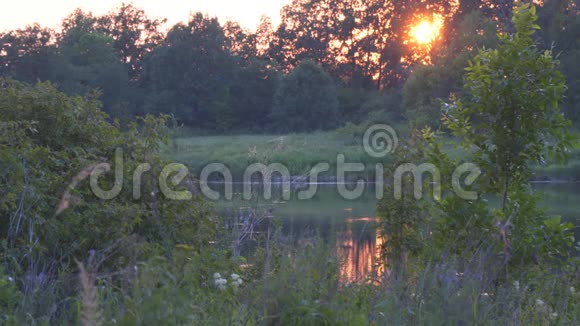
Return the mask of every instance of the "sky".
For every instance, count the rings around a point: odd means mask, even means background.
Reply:
[[[167,18],[170,26],[181,21],[187,21],[190,13],[200,11],[219,18],[221,22],[231,19],[239,22],[242,26],[253,30],[257,26],[262,15],[266,15],[272,18],[274,24],[279,23],[279,12],[284,4],[290,3],[290,0],[132,0],[16,0],[3,4],[0,14],[0,31],[16,29],[37,22],[44,26],[52,28],[58,28],[62,19],[74,10],[79,7],[96,15],[104,14],[124,3],[131,2],[138,7],[144,9],[150,18]]]

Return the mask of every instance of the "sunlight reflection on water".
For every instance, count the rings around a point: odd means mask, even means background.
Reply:
[[[336,241],[336,249],[342,263],[341,270],[343,284],[365,281],[369,275],[373,276],[380,275],[382,271],[377,271],[375,265],[380,253],[379,247],[384,243],[377,228],[376,200],[374,194],[370,191],[360,198],[351,201],[341,198],[336,191],[336,187],[332,185],[320,187],[317,196],[307,201],[293,200],[286,202],[259,202],[259,204],[240,201],[218,203],[218,206],[225,207],[259,206],[264,209],[272,208],[273,215],[281,218],[283,222],[283,233],[300,237],[304,230],[317,230],[324,239]],[[533,186],[541,195],[542,201],[549,213],[562,215],[563,220],[572,222],[579,227],[580,207],[580,184],[542,184]],[[580,240],[580,228],[576,228],[576,237]]]

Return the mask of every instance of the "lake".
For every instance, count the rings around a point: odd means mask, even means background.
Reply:
[[[362,280],[373,271],[374,261],[378,254],[377,248],[382,241],[376,227],[377,220],[376,207],[377,200],[373,190],[375,186],[368,186],[363,196],[353,200],[342,199],[335,184],[320,185],[316,194],[312,199],[304,200],[297,200],[294,192],[289,201],[274,200],[268,201],[262,200],[242,201],[239,191],[232,202],[220,201],[216,205],[221,214],[238,214],[240,207],[250,207],[259,212],[270,212],[274,216],[281,218],[283,222],[283,232],[301,238],[316,234],[324,239],[336,242],[336,249],[342,262],[341,273],[344,282],[353,282]],[[562,216],[564,221],[569,221],[578,226],[575,230],[576,239],[580,239],[580,184],[574,183],[536,183],[532,186],[541,196],[543,205],[549,214]],[[281,193],[274,188],[273,194]]]

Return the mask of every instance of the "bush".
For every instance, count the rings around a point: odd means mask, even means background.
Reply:
[[[148,116],[131,123],[127,132],[121,133],[117,125],[110,123],[95,98],[69,97],[59,92],[49,82],[31,86],[8,80],[0,80],[0,177],[0,237],[3,241],[2,262],[11,276],[22,281],[21,287],[28,290],[19,311],[32,317],[49,320],[70,315],[71,303],[65,299],[75,294],[75,288],[67,279],[77,270],[74,260],[89,256],[102,256],[101,271],[110,272],[127,268],[152,253],[168,253],[177,244],[187,244],[199,251],[207,247],[216,230],[209,209],[202,201],[195,197],[188,201],[170,200],[161,194],[158,180],[164,163],[159,156],[159,144],[167,140],[165,134],[167,117]],[[98,180],[102,189],[111,189],[114,183],[122,184],[122,191],[114,198],[107,200],[98,198],[89,186],[89,178],[97,162],[112,162],[112,168],[123,172],[124,177],[113,182],[110,172]],[[133,176],[139,164],[147,162],[152,170],[142,176],[141,198],[135,200],[133,192]],[[113,158],[116,149],[122,149],[123,165],[116,166]],[[62,301],[68,303],[54,307],[47,304],[40,304],[44,301]],[[182,183],[171,187],[181,189],[188,185]]]

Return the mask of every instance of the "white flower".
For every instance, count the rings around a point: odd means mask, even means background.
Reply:
[[[549,316],[549,319],[552,320],[556,320],[558,317],[558,315],[555,311],[553,314],[552,312]]]
[[[12,277],[8,276],[7,279],[9,282],[13,283],[14,281],[14,279]]]
[[[213,279],[221,279],[221,277],[220,273],[214,273],[213,277],[215,278]]]
[[[232,281],[232,285],[236,288],[243,284],[243,281],[239,275],[234,273],[235,274],[231,274]]]
[[[572,287],[570,287],[570,291],[573,295],[575,293],[575,289],[572,285]]]
[[[227,280],[222,278],[217,278],[214,280],[214,284],[221,290],[225,290],[227,286]]]
[[[520,288],[520,286],[519,281],[515,281],[514,280],[513,285],[516,290],[519,290]]]
[[[540,299],[536,299],[535,306],[536,304],[536,308],[539,313],[548,314],[549,312],[549,310],[547,306],[544,301]]]

